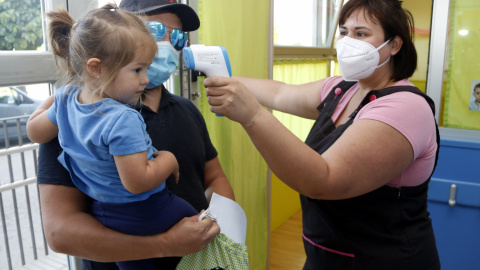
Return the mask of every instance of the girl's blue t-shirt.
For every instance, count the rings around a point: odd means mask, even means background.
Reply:
[[[154,149],[149,136],[146,131],[146,126],[140,113],[126,105],[109,98],[90,104],[79,104],[78,99],[78,93],[81,88],[76,86],[64,86],[56,91],[54,103],[47,112],[49,119],[58,126],[59,130],[58,138],[63,150],[58,159],[69,172],[75,185],[83,192],[94,199],[101,202],[116,203],[124,203],[145,200],[152,194],[164,190],[165,182],[153,190],[137,194],[132,193],[125,189],[121,182],[114,160],[114,155],[127,155],[147,151],[148,159],[152,161]]]

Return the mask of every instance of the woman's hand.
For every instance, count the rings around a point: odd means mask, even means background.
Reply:
[[[240,82],[234,79],[225,77],[214,76],[204,80],[204,85],[207,89],[207,95],[209,104],[211,105],[210,110],[215,113],[223,115],[234,121],[238,122],[243,125],[249,125],[261,108],[261,106],[253,94]]]

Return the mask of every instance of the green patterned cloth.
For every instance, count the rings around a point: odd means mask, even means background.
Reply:
[[[200,251],[183,257],[175,270],[210,270],[219,267],[228,270],[245,270],[249,269],[249,265],[247,247],[241,243],[237,243],[220,232],[206,247],[205,247]]]

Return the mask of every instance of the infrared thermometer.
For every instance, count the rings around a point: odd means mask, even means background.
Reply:
[[[214,76],[218,76],[231,77],[231,69],[230,62],[227,51],[224,47],[220,46],[206,46],[202,44],[195,44],[188,47],[183,48],[183,57],[185,65],[188,69],[199,71],[203,73],[209,77]],[[218,116],[222,116],[224,115],[216,114]]]
[[[207,75],[207,77],[218,76],[231,77],[231,69],[230,62],[227,51],[224,47],[220,46],[206,46],[202,44],[196,44],[191,46],[183,48],[183,56],[186,68],[194,70],[199,71]]]

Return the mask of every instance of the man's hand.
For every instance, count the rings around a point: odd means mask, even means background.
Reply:
[[[198,219],[200,214],[196,215],[196,216],[184,218],[166,232],[158,235],[162,238],[158,244],[158,248],[164,256],[170,257],[174,256],[178,257],[183,256],[200,251],[203,248],[212,241],[215,236],[220,232],[220,228],[216,222],[207,218],[199,222]]]

